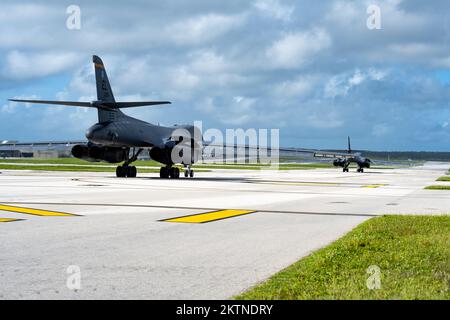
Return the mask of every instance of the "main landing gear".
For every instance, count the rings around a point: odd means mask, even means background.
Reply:
[[[125,166],[118,166],[116,169],[116,176],[119,177],[130,177],[128,178],[136,177],[137,175],[137,170],[135,166],[127,166],[123,165]]]
[[[362,173],[364,172],[364,169],[363,168],[359,168],[358,167],[357,172]]]
[[[180,172],[179,168],[175,167],[161,167],[160,172],[160,178],[167,178],[178,179],[180,176]]]
[[[167,166],[165,167],[161,167],[160,170],[160,178],[164,178],[165,179],[169,178],[176,179],[180,178],[180,169],[177,167]],[[190,166],[185,166],[184,175],[186,178],[189,177],[194,177],[194,172],[191,168]]]
[[[137,168],[134,166],[130,166],[131,163],[136,161],[139,155],[143,150],[144,149],[140,149],[136,152],[133,151],[133,156],[124,162],[124,164],[116,168],[116,176],[119,177],[125,177],[132,178],[137,176]]]
[[[160,170],[160,178],[163,178],[168,179],[166,178],[178,179],[180,176],[180,172],[179,168],[175,167],[170,167],[166,166],[168,167],[161,167]]]

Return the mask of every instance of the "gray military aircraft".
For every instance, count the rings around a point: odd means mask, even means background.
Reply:
[[[98,56],[93,56],[95,72],[97,95],[97,101],[85,102],[10,99],[10,101],[30,103],[95,108],[98,110],[98,122],[86,131],[87,144],[76,144],[72,149],[72,155],[77,158],[93,162],[124,163],[116,168],[116,177],[136,177],[137,173],[136,167],[131,165],[144,150],[149,150],[149,154],[152,159],[164,165],[160,170],[160,178],[179,178],[181,172],[174,164],[179,163],[185,166],[185,177],[194,177],[194,172],[190,166],[198,160],[203,140],[200,130],[193,125],[177,125],[169,127],[151,124],[124,114],[120,109],[126,108],[170,104],[169,101],[117,102],[116,103],[107,75],[104,64]]]
[[[342,153],[328,152],[318,151],[314,152],[314,156],[316,157],[335,158],[333,165],[337,167],[342,167],[344,172],[349,172],[349,167],[351,163],[356,163],[358,166],[357,172],[363,173],[365,168],[370,168],[371,163],[374,163],[369,159],[362,156],[361,153],[353,153],[351,148],[351,144],[350,137],[348,137],[348,146],[347,153]]]

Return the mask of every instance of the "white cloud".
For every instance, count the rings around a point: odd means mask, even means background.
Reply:
[[[348,83],[351,87],[354,86],[361,84],[365,79],[365,75],[364,75],[359,71],[361,70],[356,70],[352,77],[348,80]]]
[[[361,85],[365,81],[370,80],[375,81],[379,81],[383,80],[386,76],[388,72],[385,70],[381,70],[370,68],[367,72],[362,72],[361,70],[357,69],[351,74],[346,73],[337,75],[330,78],[326,84],[324,89],[325,97],[329,98],[333,98],[339,96],[346,96],[352,88]]]
[[[20,107],[20,105],[25,106],[26,110],[32,107],[32,104],[28,103],[22,103],[11,101],[9,101],[1,107],[1,112],[12,114],[10,113],[15,113],[17,109],[17,107]],[[40,98],[39,97],[35,95],[32,95],[28,96],[23,96],[17,97],[19,96],[14,97],[14,99],[35,100]]]
[[[289,33],[285,35],[280,39],[274,42],[271,47],[267,50],[266,54],[269,61],[273,67],[286,69],[303,67],[314,59],[316,54],[327,48],[331,45],[331,38],[325,30],[321,29],[313,29],[315,30],[305,32]]]
[[[330,111],[332,112],[324,113],[319,113],[321,114],[316,113],[310,114],[307,118],[307,120],[312,127],[320,129],[331,129],[340,127],[345,123],[335,111]]]
[[[384,136],[389,133],[390,129],[388,125],[384,124],[375,124],[372,129],[372,135],[374,135],[376,137],[380,137]]]
[[[173,71],[171,78],[171,82],[175,90],[191,90],[195,89],[197,85],[199,85],[200,81],[199,77],[194,74],[190,73],[185,67],[180,67]]]
[[[431,7],[419,1],[378,0],[382,13],[382,30],[372,31],[366,28],[366,7],[370,0],[356,1],[338,0],[322,1],[263,0],[221,2],[198,0],[188,2],[177,0],[164,1],[157,5],[137,0],[131,0],[126,4],[113,1],[107,6],[93,2],[82,4],[82,30],[72,32],[65,27],[66,11],[56,0],[48,0],[37,5],[23,5],[11,0],[2,0],[0,7],[0,57],[0,88],[3,101],[15,95],[44,94],[46,98],[95,101],[95,84],[90,56],[95,53],[103,57],[116,99],[157,99],[173,101],[171,106],[126,110],[134,115],[154,121],[187,122],[200,119],[219,127],[227,121],[240,125],[287,126],[281,133],[290,140],[281,140],[286,146],[313,142],[298,137],[314,137],[316,144],[331,146],[335,135],[347,136],[347,124],[351,124],[352,133],[366,140],[367,146],[382,145],[382,139],[373,139],[373,132],[383,132],[383,127],[374,128],[374,124],[386,124],[400,147],[406,148],[416,142],[404,132],[430,137],[430,123],[448,139],[435,139],[437,145],[450,139],[448,128],[440,127],[448,118],[448,81],[437,81],[435,74],[450,67],[450,47],[446,25],[446,1],[436,0]],[[12,112],[0,120],[0,135],[15,134],[38,139],[53,139],[55,130],[42,130],[37,123],[46,107],[26,110],[29,126],[15,131],[23,122],[22,108],[0,104],[0,112]],[[52,109],[53,117],[59,125],[58,136],[65,137],[73,132],[83,134],[85,127],[80,128],[80,123],[90,124],[96,113],[94,109]],[[60,84],[45,80],[45,76],[63,73]],[[430,111],[428,118],[422,115]]]
[[[241,27],[245,22],[246,16],[242,14],[238,15],[224,15],[213,13],[191,18],[175,23],[167,28],[167,36],[171,38],[176,43],[182,45],[194,45],[204,43],[215,39],[234,29]]]
[[[279,0],[258,0],[254,3],[254,7],[258,10],[264,15],[277,20],[287,21],[286,22],[290,21],[295,8],[294,6],[290,6],[281,4]]]
[[[205,98],[201,102],[196,104],[196,110],[209,114],[216,120],[225,125],[242,126],[250,123],[259,117],[256,108],[257,99],[243,96],[235,96],[228,100],[223,101],[219,104],[214,98],[210,97]]]
[[[309,94],[313,91],[314,87],[318,81],[318,79],[314,77],[307,76],[307,77],[303,76],[295,79],[295,80],[283,82],[275,87],[274,92],[277,96],[284,98],[296,97],[300,97],[305,96]]]
[[[38,77],[42,77],[58,73],[70,69],[79,62],[79,58],[77,54],[73,53],[24,53],[16,50],[8,53],[6,57],[6,64],[3,69],[3,74],[6,78],[17,79],[28,79]]]
[[[389,71],[385,69],[380,69],[370,68],[368,71],[368,75],[371,80],[380,81],[382,81],[389,73]]]
[[[192,60],[190,66],[194,71],[205,73],[214,74],[225,72],[230,70],[233,66],[221,55],[219,55],[215,52],[211,50],[198,50],[191,54]]]
[[[387,48],[391,53],[404,58],[416,57],[420,57],[432,55],[439,49],[434,46],[429,44],[423,43],[401,43],[397,44],[392,44]]]

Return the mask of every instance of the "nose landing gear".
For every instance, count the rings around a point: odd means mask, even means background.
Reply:
[[[194,176],[194,171],[191,167],[190,165],[185,165],[184,175],[187,179],[187,177],[193,178]]]

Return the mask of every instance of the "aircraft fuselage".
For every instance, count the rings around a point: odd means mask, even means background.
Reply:
[[[99,122],[89,128],[86,133],[86,138],[92,143],[98,145],[114,147],[127,147],[144,148],[155,147],[164,148],[169,142],[173,140],[173,135],[177,136],[181,135],[184,137],[188,132],[190,136],[185,138],[194,139],[195,134],[198,129],[191,125],[184,125],[167,127],[156,125],[124,115],[117,120],[109,122]],[[201,134],[197,131],[197,135],[201,138]]]

